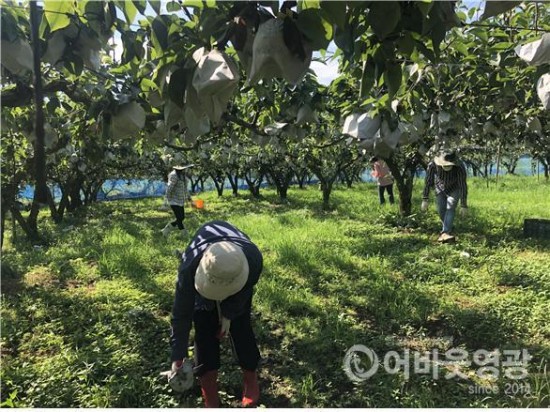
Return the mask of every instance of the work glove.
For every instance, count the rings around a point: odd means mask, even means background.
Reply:
[[[177,360],[172,362],[171,369],[170,371],[164,372],[161,375],[167,376],[170,387],[176,392],[185,392],[193,386],[194,377],[193,379],[193,368],[192,361],[188,359],[184,359],[182,360]]]
[[[468,208],[463,206],[463,207],[460,208],[460,216],[462,217],[466,217],[468,214]]]
[[[221,323],[219,331],[217,336],[219,340],[229,335],[231,321],[228,319],[222,316],[221,319]]]
[[[428,200],[423,200],[421,206],[421,210],[422,212],[426,212],[428,209],[429,203],[428,205]]]
[[[168,383],[174,392],[178,392],[182,393],[190,389],[193,385],[193,362],[188,359],[183,359],[172,362],[172,366],[169,371],[161,372],[161,376],[166,376],[168,379]]]

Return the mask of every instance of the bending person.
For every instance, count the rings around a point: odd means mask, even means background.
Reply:
[[[202,394],[206,407],[220,407],[217,379],[220,362],[219,340],[228,335],[243,373],[243,389],[242,402],[243,406],[256,406],[259,398],[259,388],[256,371],[260,357],[250,319],[254,286],[257,282],[263,267],[263,257],[257,246],[253,244],[247,235],[227,222],[221,221],[212,221],[203,225],[197,232],[183,254],[179,269],[172,315],[172,332],[171,336],[172,356],[172,370],[179,368],[187,356],[188,341],[192,322],[195,329],[195,372],[199,378]]]

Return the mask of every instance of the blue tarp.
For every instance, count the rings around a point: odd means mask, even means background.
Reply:
[[[114,180],[107,180],[98,194],[97,200],[107,200],[126,199],[164,196],[166,188],[165,182],[140,179],[118,179]],[[523,157],[518,162],[516,169],[516,174],[521,175],[532,175],[533,171],[530,157]],[[19,198],[25,200],[32,200],[34,192],[33,186],[27,185],[19,194]],[[362,175],[363,182],[373,182],[370,169],[366,169]],[[53,187],[54,198],[58,200],[62,197],[59,187]],[[239,189],[244,190],[248,189],[246,181],[239,179]],[[205,190],[212,190],[215,188],[212,182],[205,183]],[[417,177],[423,178],[426,173],[422,170],[417,171]],[[502,166],[499,175],[504,175],[507,173]],[[231,187],[227,180],[224,188],[230,189]],[[496,171],[495,165],[492,170],[492,176]],[[543,168],[541,164],[539,171],[543,173]],[[318,179],[314,179],[311,183],[317,183]],[[267,186],[267,183],[263,182],[262,187]]]

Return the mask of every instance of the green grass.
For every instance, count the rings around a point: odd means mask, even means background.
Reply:
[[[272,190],[263,190],[264,200],[254,201],[244,192],[237,198],[205,193],[206,210],[189,212],[186,222],[191,232],[210,219],[226,219],[250,235],[264,253],[265,268],[257,288],[253,313],[254,325],[263,358],[261,372],[262,404],[268,407],[550,407],[550,384],[547,372],[550,347],[550,241],[523,238],[522,229],[523,218],[550,218],[550,185],[535,178],[509,176],[487,187],[485,180],[470,180],[470,217],[456,220],[457,244],[437,245],[439,225],[433,208],[426,215],[419,212],[421,181],[415,187],[415,215],[402,219],[393,207],[379,207],[374,184],[358,184],[352,189],[338,187],[332,195],[332,211],[321,210],[321,193],[315,188],[289,190],[289,203],[280,203]],[[201,405],[199,388],[195,386],[187,395],[175,396],[159,373],[169,368],[169,323],[177,265],[173,250],[184,247],[189,239],[163,238],[159,232],[171,215],[160,210],[161,199],[98,203],[56,226],[46,217],[39,223],[48,241],[41,250],[8,232],[2,259],[2,340],[1,399],[4,406],[33,407],[192,407]],[[367,345],[382,358],[387,351],[462,348],[471,354],[478,349],[528,349],[533,358],[528,365],[529,374],[519,391],[502,373],[496,383],[499,394],[471,393],[473,387],[491,383],[475,375],[476,365],[461,367],[467,379],[444,379],[445,365],[438,367],[443,376],[390,374],[381,371],[362,383],[352,383],[341,368],[346,350],[354,344]],[[231,356],[228,346],[224,345],[220,389],[223,403],[236,406],[240,396],[240,373]],[[527,384],[531,393],[525,397]]]

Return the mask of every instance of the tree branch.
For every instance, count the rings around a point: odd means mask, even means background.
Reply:
[[[344,135],[340,138],[336,140],[330,142],[326,144],[320,145],[314,145],[311,147],[321,149],[333,146],[342,142],[343,141],[345,141],[348,137]]]
[[[25,84],[18,82],[15,87],[5,90],[0,93],[3,107],[19,107],[29,105],[32,101],[34,90],[33,88]],[[64,92],[72,98],[68,93],[71,83],[70,83],[63,79],[59,79],[51,82],[43,87],[43,91],[44,95],[50,95],[60,91]]]
[[[232,122],[240,126],[252,131],[257,134],[263,136],[267,136],[269,135],[262,130],[258,128],[255,124],[249,123],[231,114],[227,113],[226,112],[223,116],[224,120],[229,121],[227,122]]]

